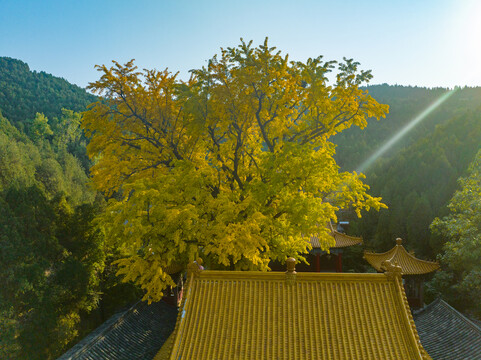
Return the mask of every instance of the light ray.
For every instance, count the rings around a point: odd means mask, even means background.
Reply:
[[[413,119],[393,137],[387,141],[377,150],[365,161],[358,167],[357,172],[363,172],[367,170],[375,161],[387,151],[391,148],[402,138],[437,108],[456,92],[460,88],[455,88],[452,90],[448,91],[441,96],[421,113]]]

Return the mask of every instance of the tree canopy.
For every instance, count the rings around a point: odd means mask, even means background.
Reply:
[[[460,188],[453,196],[448,206],[450,211],[449,215],[441,219],[437,217],[432,223],[431,228],[436,235],[444,237],[447,241],[444,246],[444,251],[441,256],[443,271],[437,274],[432,282],[432,286],[452,303],[463,309],[468,309],[481,315],[481,265],[479,260],[481,255],[481,151],[479,151],[470,166],[468,175],[459,179]]]
[[[284,260],[288,255],[301,257],[309,248],[308,239],[311,234],[319,234],[326,251],[332,243],[323,224],[336,218],[336,210],[352,208],[360,215],[361,209],[379,208],[383,206],[379,199],[367,194],[368,187],[362,182],[363,174],[340,172],[333,157],[336,147],[329,141],[332,136],[353,125],[364,128],[368,117],[382,118],[388,112],[388,106],[380,104],[360,87],[372,78],[370,71],[361,71],[357,62],[347,59],[339,63],[312,58],[304,62],[290,61],[273,47],[269,47],[267,41],[257,47],[243,41],[238,47],[222,49],[220,56],[214,56],[205,67],[193,71],[189,81],[182,81],[167,70],[138,70],[132,60],[123,66],[115,61],[113,67],[99,66],[101,78],[88,87],[102,98],[84,114],[83,127],[91,138],[87,150],[96,163],[90,170],[96,187],[112,197],[100,218],[108,239],[122,251],[119,274],[125,275],[124,280],[137,282],[146,290],[145,299],[158,300],[165,286],[173,283],[167,272],[175,264],[184,264],[200,255],[210,263],[240,269],[258,268],[266,271],[270,260]],[[330,85],[327,74],[336,68],[335,81]]]
[[[31,139],[0,115],[0,285],[0,359],[55,359],[81,331],[80,314],[89,312],[97,306],[100,296],[99,275],[104,266],[105,257],[101,233],[95,229],[91,221],[101,201],[94,202],[96,194],[89,185],[87,176],[79,161],[68,149],[70,144],[81,144],[76,137],[65,137],[64,134],[78,129],[81,115],[65,109],[62,123],[55,121],[57,133],[53,134],[44,115],[39,113],[32,122]]]

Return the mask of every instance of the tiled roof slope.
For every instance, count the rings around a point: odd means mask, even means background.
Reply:
[[[369,263],[372,266],[379,272],[383,271],[382,268],[382,264],[385,260],[389,260],[393,263],[396,263],[401,266],[403,275],[418,275],[430,273],[439,269],[439,264],[436,262],[421,260],[406,251],[406,250],[402,245],[402,239],[398,238],[396,241],[397,245],[390,250],[384,253],[377,253],[365,251],[364,253],[364,257]]]
[[[422,344],[425,349],[434,360],[459,360],[463,359],[476,360],[481,359],[481,328],[475,324],[444,301],[439,298],[425,308],[414,314],[414,318]]]
[[[112,317],[58,359],[59,360],[152,360],[174,329],[177,313],[176,307],[160,302],[148,305],[144,302],[139,302],[128,310]]]
[[[328,223],[328,230],[330,231],[330,235],[334,238],[335,244],[332,248],[342,248],[360,244],[363,242],[362,237],[356,237],[347,235],[337,231],[333,229],[332,223]],[[313,236],[310,238],[310,242],[314,250],[315,249],[321,249],[320,240],[318,236]]]
[[[430,359],[420,344],[401,282],[400,268],[396,267],[397,275],[374,274],[320,273],[296,273],[242,271],[200,271],[190,276],[171,344],[170,357],[166,357],[165,346],[155,360],[168,359],[225,360],[262,359],[325,359],[348,360],[363,359],[394,359],[399,360]]]

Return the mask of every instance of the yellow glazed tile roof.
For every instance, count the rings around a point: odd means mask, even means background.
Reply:
[[[235,271],[196,271],[191,273],[173,336],[174,340],[168,345],[171,359],[221,360],[270,359],[332,359],[341,360],[370,359],[397,360],[430,359],[420,344],[401,282],[400,267],[390,266],[396,270],[383,274],[314,273]],[[167,358],[158,356],[158,360]]]
[[[330,234],[335,240],[335,246],[330,248],[342,248],[360,244],[364,243],[363,242],[362,237],[357,237],[351,236],[341,233],[336,230],[334,230],[332,224],[328,222],[328,227]],[[313,249],[319,249],[321,248],[319,236],[311,236],[310,241]]]
[[[403,275],[417,275],[430,273],[439,269],[439,264],[436,262],[421,260],[406,251],[406,250],[402,245],[402,239],[398,238],[396,241],[397,245],[390,250],[384,253],[376,253],[365,251],[364,254],[364,258],[378,271],[383,271],[382,266],[383,261],[388,260],[392,263],[397,263],[402,269]]]

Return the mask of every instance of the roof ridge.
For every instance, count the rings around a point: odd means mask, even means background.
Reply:
[[[401,300],[404,306],[405,310],[404,314],[407,316],[408,323],[411,327],[412,331],[412,335],[414,339],[415,344],[419,352],[422,359],[432,359],[422,345],[410,308],[404,288],[402,282],[398,277],[394,277],[395,284],[398,289],[398,294],[400,294]]]
[[[153,360],[159,360],[170,359],[174,349],[175,344],[175,340],[185,313],[185,308],[191,289],[194,278],[198,276],[201,272],[205,271],[202,265],[203,262],[201,258],[198,258],[197,260],[191,263],[187,267],[187,278],[185,284],[182,298],[180,303],[176,321],[174,329],[169,337],[165,343],[166,349],[163,345],[155,356]]]
[[[285,272],[279,271],[262,271],[256,270],[244,271],[236,270],[238,271],[226,270],[204,270],[195,276],[204,279],[209,279],[213,278],[216,279],[221,275],[223,280],[230,280],[230,279],[251,281],[268,279],[273,280],[275,279],[280,280],[285,280]],[[297,281],[328,280],[350,281],[357,280],[383,280],[384,278],[382,273],[347,273],[325,272],[320,273],[314,272],[297,272]]]
[[[382,256],[380,255],[385,255],[390,253],[394,253],[396,248],[397,247],[394,247],[385,252],[379,253],[372,250],[366,250],[365,249],[364,254],[375,255]]]
[[[447,308],[461,316],[461,319],[465,321],[465,322],[476,330],[480,332],[481,332],[481,327],[476,324],[466,316],[462,313],[453,307],[445,301],[441,299],[440,299],[439,303],[443,306],[447,307]]]
[[[340,232],[336,230],[333,231],[333,232],[339,235],[347,237],[353,239],[363,239],[362,236],[357,236],[349,235],[345,233]]]

